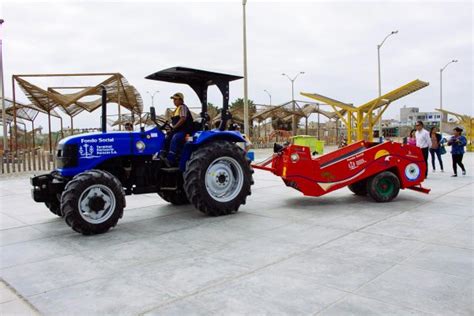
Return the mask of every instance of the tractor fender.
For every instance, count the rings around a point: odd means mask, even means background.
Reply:
[[[231,142],[246,142],[245,138],[244,138],[240,132],[236,131],[221,131],[217,129],[214,130],[198,132],[194,135],[193,145],[197,146],[201,145],[209,141],[221,140],[225,140]]]
[[[245,138],[244,138],[240,132],[236,131],[222,131],[215,129],[216,130],[204,131],[200,131],[194,134],[192,142],[187,142],[184,147],[182,153],[179,166],[183,172],[186,168],[186,164],[195,150],[207,143],[218,140],[222,140],[232,142],[246,142]]]

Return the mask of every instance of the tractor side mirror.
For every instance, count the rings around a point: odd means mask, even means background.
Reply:
[[[156,120],[156,112],[154,107],[152,106],[151,105],[150,110],[151,119],[154,123]]]

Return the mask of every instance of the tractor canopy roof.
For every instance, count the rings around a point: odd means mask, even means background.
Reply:
[[[196,93],[201,101],[202,109],[201,117],[204,117],[207,112],[207,91],[209,86],[216,85],[222,94],[223,96],[222,110],[227,113],[229,100],[229,82],[243,78],[244,77],[214,72],[178,66],[159,71],[149,75],[144,78],[148,79],[168,82],[186,84],[190,86]]]
[[[187,84],[191,86],[198,84],[199,85],[204,84],[207,86],[218,84],[221,82],[229,82],[243,78],[240,76],[231,75],[227,74],[219,73],[196,69],[184,67],[177,66],[159,71],[149,75],[145,78],[148,79],[169,82],[176,83]]]

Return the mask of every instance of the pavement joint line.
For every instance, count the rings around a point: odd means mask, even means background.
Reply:
[[[29,302],[27,298],[26,298],[18,292],[17,292],[15,288],[13,287],[6,281],[1,277],[0,278],[0,282],[4,284],[19,300],[23,302],[33,311],[39,315],[41,315],[40,311],[30,302]],[[0,305],[1,307],[1,303]]]
[[[300,251],[294,252],[277,260],[249,271],[233,277],[224,278],[217,282],[208,286],[189,293],[155,306],[147,310],[140,313],[139,315],[143,315],[155,309],[159,309],[163,307],[171,304],[178,301],[195,296],[199,294],[207,291],[211,289],[230,282],[241,279],[254,274],[260,271],[305,253],[312,250],[320,247],[326,243],[322,243],[322,244],[311,247],[305,249]],[[325,285],[318,284],[318,286],[334,289],[344,292],[351,293],[346,290],[342,290]],[[347,233],[331,240],[333,241],[352,233],[351,231]],[[229,260],[221,259],[222,260],[229,262]]]
[[[150,309],[139,314],[143,315],[155,309],[159,309],[163,307],[171,304],[178,301],[195,296],[199,294],[208,290],[232,281],[244,278],[244,277],[249,276],[257,272],[285,261],[308,252],[315,249],[323,247],[325,245],[337,240],[345,237],[355,232],[356,231],[347,231],[347,232],[339,236],[322,243],[312,246],[306,248],[300,251],[298,251],[270,263],[234,277],[225,278],[216,283],[212,284],[207,287],[199,289],[198,290],[155,306]],[[320,284],[318,282],[318,286],[329,288],[348,293],[349,294],[356,294],[350,291],[338,288]],[[375,277],[374,280],[391,269],[399,263],[395,263],[385,271]],[[370,280],[364,284],[356,289],[359,289],[367,284],[373,280]],[[224,259],[220,260],[229,261]]]
[[[385,270],[371,279],[367,281],[355,289],[351,291],[348,291],[352,294],[356,295],[357,291],[376,280],[387,273],[388,272],[392,270],[397,266],[400,264],[398,263],[394,263]],[[330,307],[336,304],[336,302],[333,303],[327,306],[322,310],[315,314],[319,314]]]
[[[391,235],[367,231],[360,231],[360,233],[368,234],[372,235],[379,236],[394,238],[405,240],[413,241],[417,241],[428,245],[435,245],[449,247],[458,249],[469,250],[474,250],[474,248],[469,248],[452,245],[448,245],[440,243],[435,242],[437,241],[429,240],[420,240],[420,239],[404,237]],[[456,225],[450,227],[450,229],[455,227],[460,224],[454,224]]]
[[[356,292],[365,286],[375,281],[390,271],[397,267],[404,266],[404,262],[415,256],[423,250],[427,248],[426,244],[424,247],[413,253],[402,260],[400,262],[396,263],[383,272],[372,279],[366,282],[353,291],[352,294],[367,298],[376,300],[383,303],[395,306],[399,306],[425,313],[431,314],[433,313],[414,308],[410,306],[401,305],[397,305],[386,301],[359,294]],[[435,271],[419,267],[415,265],[414,267],[420,270],[428,271],[455,277],[461,279],[465,279],[457,275],[454,275],[443,272]],[[323,310],[319,312],[317,314],[321,313]],[[324,309],[325,311],[329,306]],[[331,306],[333,305],[335,304],[331,304]]]
[[[27,223],[26,223],[21,220],[14,217],[8,214],[6,214],[2,212],[2,214],[12,219],[20,222],[26,226],[31,225]],[[22,226],[19,226],[15,227],[10,227],[13,228],[24,227]]]

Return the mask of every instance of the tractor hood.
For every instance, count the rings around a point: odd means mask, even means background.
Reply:
[[[72,176],[83,171],[95,168],[102,163],[110,159],[116,159],[121,157],[147,155],[152,155],[159,151],[164,141],[164,134],[155,127],[143,132],[139,131],[134,132],[124,131],[109,132],[107,133],[96,132],[70,136],[63,139],[59,142],[56,155],[58,170],[63,176]]]

